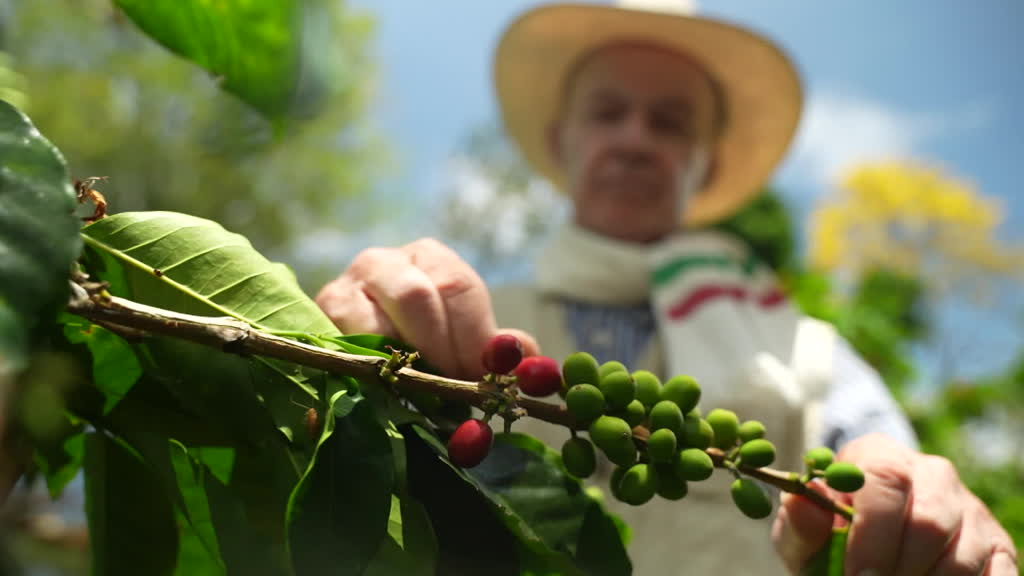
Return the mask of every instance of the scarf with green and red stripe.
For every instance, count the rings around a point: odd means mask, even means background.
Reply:
[[[810,395],[821,396],[823,386],[818,376],[809,388],[807,380],[794,372],[798,334],[804,319],[784,294],[776,275],[766,266],[759,262],[738,239],[713,231],[682,231],[655,244],[636,244],[610,239],[569,224],[560,229],[541,252],[536,269],[537,288],[546,293],[599,305],[622,306],[647,302],[652,306],[664,355],[667,375],[688,374],[699,380],[703,390],[701,405],[766,412],[773,405],[780,415],[801,405]],[[814,346],[802,348],[804,357]]]

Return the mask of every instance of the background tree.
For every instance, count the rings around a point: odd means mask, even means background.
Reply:
[[[367,105],[372,92],[375,71],[369,50],[374,31],[374,18],[354,11],[343,2],[316,0],[303,2],[297,21],[303,40],[301,77],[283,123],[277,127],[234,95],[221,90],[217,78],[148,38],[108,0],[35,0],[28,2],[0,1],[0,54],[0,95],[16,91],[25,97],[18,103],[65,154],[75,177],[109,176],[110,180],[97,185],[115,211],[173,209],[212,219],[246,236],[269,257],[293,263],[292,252],[297,234],[328,228],[356,228],[373,213],[368,203],[370,183],[383,167],[384,148],[366,123]],[[319,278],[298,269],[307,291],[315,289]]]
[[[508,140],[498,122],[488,122],[471,131],[449,160],[448,179],[437,212],[439,234],[456,248],[459,252],[486,280],[497,281],[520,277],[527,271],[531,257],[567,211],[568,204],[546,181],[534,175],[517,150]]]

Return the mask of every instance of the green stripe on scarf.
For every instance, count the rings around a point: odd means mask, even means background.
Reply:
[[[751,276],[757,264],[756,256],[750,255],[743,263],[734,258],[718,255],[700,255],[683,257],[664,264],[655,270],[652,277],[652,283],[656,286],[663,285],[682,273],[692,268],[714,267],[719,268],[725,268],[736,267],[741,269],[745,276]]]

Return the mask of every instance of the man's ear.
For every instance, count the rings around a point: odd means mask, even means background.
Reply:
[[[702,180],[697,188],[695,195],[699,195],[708,189],[709,184],[715,180],[718,168],[718,161],[719,155],[717,149],[713,149],[712,152],[707,160],[707,163]]]
[[[715,180],[718,168],[718,161],[719,155],[716,148],[709,159],[709,163],[705,173],[703,181],[701,184],[701,189],[706,189],[711,182]]]
[[[555,120],[548,124],[546,132],[546,136],[547,152],[556,165],[560,167],[564,165],[564,159],[562,143],[562,131],[560,121]]]

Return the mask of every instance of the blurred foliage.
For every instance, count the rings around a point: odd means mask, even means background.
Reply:
[[[295,93],[294,116],[285,131],[276,133],[270,122],[236,97],[221,90],[217,79],[196,65],[173,54],[146,36],[108,0],[0,0],[0,55],[0,93],[22,95],[23,109],[65,154],[73,177],[110,176],[95,187],[107,197],[112,211],[161,210],[180,211],[218,221],[231,230],[248,236],[256,247],[274,259],[286,259],[299,233],[358,226],[367,219],[352,207],[368,203],[350,201],[366,193],[383,164],[383,148],[365,122],[374,74],[370,43],[374,33],[374,19],[333,0],[303,1],[302,29],[294,36],[303,51],[303,71]]]
[[[501,126],[496,122],[481,124],[470,132],[449,160],[446,187],[436,215],[442,235],[485,279],[492,280],[498,275],[522,266],[530,260],[530,255],[559,222],[558,215],[568,204],[546,181],[532,174],[519,152],[506,137]]]

